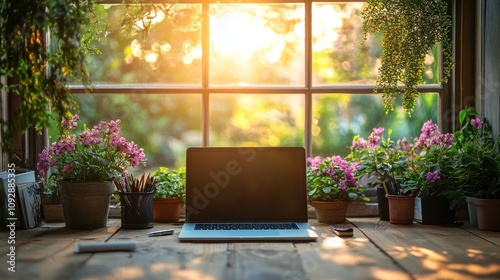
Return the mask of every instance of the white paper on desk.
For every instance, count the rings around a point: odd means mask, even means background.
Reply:
[[[82,242],[75,244],[74,253],[96,252],[122,251],[132,251],[136,249],[137,242],[132,240],[127,240],[123,241],[103,242]]]

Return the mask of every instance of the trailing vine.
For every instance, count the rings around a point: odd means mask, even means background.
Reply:
[[[416,87],[424,82],[423,77],[425,66],[425,57],[438,42],[442,51],[442,76],[439,82],[447,82],[455,63],[453,53],[453,43],[449,37],[452,21],[451,17],[448,13],[448,7],[446,2],[442,0],[368,0],[366,9],[362,12],[363,24],[362,29],[364,34],[363,43],[367,38],[369,33],[375,33],[382,32],[383,36],[381,60],[381,64],[373,93],[382,92],[382,100],[386,112],[394,110],[394,103],[397,94],[402,94],[402,104],[406,114],[411,114],[416,105],[419,94]]]

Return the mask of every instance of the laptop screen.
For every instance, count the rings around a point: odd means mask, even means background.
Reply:
[[[193,222],[307,222],[307,211],[305,151],[303,147],[267,147],[263,148],[247,147],[197,147],[187,149],[186,170],[186,222]]]

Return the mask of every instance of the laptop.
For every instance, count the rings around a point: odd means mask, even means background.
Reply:
[[[317,235],[312,229],[308,222],[306,187],[306,161],[304,148],[300,147],[193,147],[187,149],[186,164],[186,220],[179,234],[179,241],[265,241],[313,241],[317,239]]]

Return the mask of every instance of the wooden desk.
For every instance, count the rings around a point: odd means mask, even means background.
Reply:
[[[180,243],[177,238],[181,224],[155,224],[154,230],[169,228],[175,228],[175,234],[171,236],[147,237],[145,233],[153,229],[139,230],[120,229],[120,219],[110,219],[108,227],[94,230],[74,230],[65,228],[62,224],[47,224],[40,228],[16,231],[16,273],[9,272],[6,260],[10,248],[5,244],[9,233],[1,231],[0,264],[0,279],[210,279],[388,279],[500,279],[500,233],[483,231],[468,227],[449,227],[420,225],[400,226],[381,221],[376,218],[349,218],[355,230],[353,238],[340,238],[333,235],[326,226],[311,219],[311,224],[320,236],[318,242],[306,243],[255,243]],[[75,243],[89,241],[111,241],[131,238],[139,242],[138,250],[131,252],[73,253]]]

